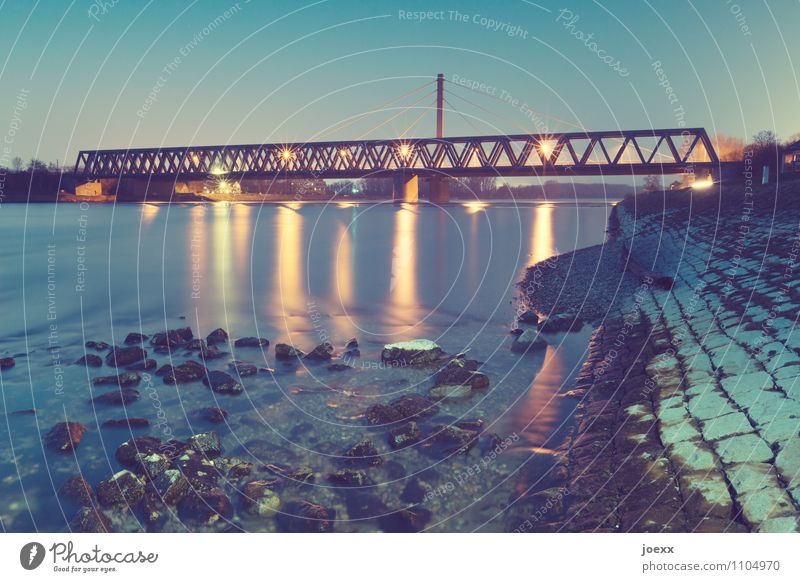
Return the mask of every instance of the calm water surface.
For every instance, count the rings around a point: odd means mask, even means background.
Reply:
[[[420,475],[440,492],[426,504],[433,514],[428,527],[439,531],[502,530],[504,509],[525,485],[539,478],[552,463],[552,449],[559,444],[574,402],[555,397],[579,367],[590,331],[552,337],[547,352],[520,356],[509,351],[518,293],[515,286],[526,266],[550,256],[603,241],[610,206],[596,203],[454,204],[443,208],[366,203],[249,205],[220,203],[189,205],[3,205],[0,209],[0,271],[1,355],[16,355],[18,365],[1,373],[4,421],[0,425],[0,522],[6,531],[62,531],[74,512],[53,493],[66,477],[81,471],[93,484],[120,469],[113,452],[124,440],[144,434],[176,439],[214,428],[221,434],[226,453],[261,465],[269,463],[311,467],[318,475],[316,486],[285,496],[309,499],[337,509],[337,531],[377,530],[375,519],[351,520],[341,492],[330,489],[323,476],[334,467],[334,457],[367,434],[385,455],[385,464],[371,471],[377,485],[365,493],[396,509],[408,475]],[[149,332],[189,325],[199,337],[221,326],[234,337],[255,335],[309,349],[328,339],[340,350],[349,338],[358,337],[362,354],[353,371],[333,373],[318,364],[289,368],[274,364],[274,350],[236,349],[235,357],[277,370],[242,380],[247,392],[237,397],[217,395],[198,383],[173,388],[157,378],[138,387],[143,398],[127,407],[129,416],[150,418],[151,429],[100,429],[102,421],[125,416],[122,408],[92,406],[90,376],[111,374],[112,368],[88,369],[70,364],[85,353],[85,340],[100,340],[119,345],[130,331]],[[488,432],[515,437],[513,446],[470,476],[462,472],[481,460],[480,452],[442,461],[409,449],[392,453],[382,432],[367,428],[361,415],[367,406],[407,393],[425,394],[431,385],[430,372],[380,368],[380,351],[384,344],[413,338],[432,338],[450,353],[467,352],[491,378],[493,388],[463,403],[442,405],[438,420],[484,418]],[[41,447],[41,436],[65,417],[85,423],[90,428],[74,455],[59,455]],[[211,425],[198,415],[199,408],[219,405],[231,413],[224,425]],[[235,520],[249,530],[273,530],[273,520],[237,516]],[[31,407],[37,416],[10,414]],[[228,357],[210,366],[226,370]]]

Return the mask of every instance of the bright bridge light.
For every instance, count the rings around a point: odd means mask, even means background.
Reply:
[[[280,152],[280,156],[282,160],[287,162],[294,158],[294,152],[289,148],[283,148]]]
[[[410,157],[413,150],[411,145],[406,143],[401,143],[397,148],[397,153],[400,158],[405,161]]]
[[[692,184],[692,188],[696,190],[704,190],[709,188],[713,186],[713,180],[709,177],[703,179],[697,180]]]
[[[555,146],[552,140],[547,140],[539,142],[538,147],[539,151],[545,158],[549,159],[553,152],[555,148]]]

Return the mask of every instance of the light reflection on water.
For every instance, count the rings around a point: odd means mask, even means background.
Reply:
[[[2,205],[3,228],[0,232],[0,307],[3,314],[0,355],[32,351],[1,377],[6,412],[36,406],[42,433],[67,415],[91,426],[74,457],[43,453],[33,418],[14,415],[0,425],[0,519],[5,529],[61,529],[65,526],[46,471],[51,471],[56,486],[79,467],[93,483],[119,469],[113,458],[114,448],[131,436],[130,431],[98,430],[88,397],[98,392],[88,385],[86,369],[67,365],[65,394],[55,394],[46,335],[55,322],[63,360],[68,364],[84,354],[84,338],[121,343],[127,332],[189,325],[201,336],[222,325],[234,336],[256,335],[308,349],[328,338],[339,348],[351,337],[358,337],[364,363],[377,363],[384,343],[422,337],[434,339],[450,353],[468,350],[491,378],[493,389],[465,403],[442,406],[444,417],[485,418],[491,432],[520,434],[519,453],[497,467],[501,477],[512,473],[523,451],[555,447],[572,405],[555,397],[581,360],[588,330],[559,339],[546,353],[521,357],[509,352],[510,330],[516,308],[516,287],[524,267],[551,255],[603,241],[608,205],[522,205],[471,203],[436,207],[350,202],[331,204],[236,204],[176,205],[60,206],[52,233],[53,205]],[[283,454],[323,472],[327,467],[324,455],[335,454],[367,432],[358,414],[368,405],[407,391],[424,394],[431,383],[425,373],[403,379],[404,372],[371,367],[344,378],[310,366],[278,377],[277,385],[258,376],[245,398],[220,397],[197,385],[176,390],[155,382],[173,433],[179,438],[214,427],[221,432],[228,452],[257,439],[288,449]],[[480,480],[439,503],[435,512],[445,529],[469,529],[481,524],[486,514],[471,508],[471,500],[489,489]],[[220,404],[231,412],[227,425],[212,427],[192,416],[198,407]],[[55,321],[47,319],[47,244],[55,244]],[[386,454],[415,472],[426,468],[431,459],[409,452]],[[78,249],[85,244],[86,286],[76,291]],[[128,408],[131,416],[153,416],[153,406],[144,398]],[[273,366],[272,349],[268,355],[236,352],[237,357]],[[327,385],[336,391],[292,394],[291,387]],[[97,421],[123,416],[120,410],[97,409]],[[87,242],[76,240],[81,220],[86,220]],[[493,494],[499,506],[507,500],[507,492]],[[460,460],[436,469],[447,475]],[[294,430],[309,421],[314,429]],[[372,438],[385,449],[381,433]],[[17,466],[28,498],[23,498]],[[90,375],[112,373],[107,367]]]

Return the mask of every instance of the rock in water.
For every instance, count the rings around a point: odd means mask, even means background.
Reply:
[[[323,506],[305,500],[288,502],[276,517],[276,521],[280,530],[289,533],[328,533],[333,531],[332,512]]]
[[[211,431],[191,436],[187,441],[190,448],[202,454],[208,458],[214,458],[219,456],[222,452],[222,446],[220,438],[217,432],[213,431]]]
[[[97,488],[97,497],[101,504],[105,506],[111,506],[124,505],[129,507],[133,507],[143,498],[145,490],[145,482],[129,470],[125,469],[115,474],[107,480],[98,483]]]
[[[184,344],[192,340],[193,338],[193,332],[189,327],[172,330],[168,330],[164,332],[159,332],[153,335],[150,340],[151,344],[158,347],[172,347]]]
[[[531,351],[544,350],[548,345],[546,341],[540,337],[538,331],[534,329],[527,329],[515,339],[511,346],[511,350],[516,353],[524,353]]]
[[[249,362],[238,360],[233,360],[228,366],[233,370],[241,377],[247,377],[255,375],[258,373],[258,369],[256,365]]]
[[[134,372],[128,372],[114,376],[105,376],[92,378],[92,385],[117,385],[123,387],[137,385],[141,382],[141,377],[138,372],[132,371]]]
[[[344,462],[350,466],[361,467],[375,466],[380,465],[383,461],[371,440],[367,439],[363,439],[344,453]]]
[[[375,484],[363,470],[348,469],[344,469],[333,473],[329,474],[327,478],[329,482],[337,486],[355,488],[369,486]]]
[[[480,363],[474,360],[454,359],[436,373],[434,379],[436,385],[448,385],[463,384],[468,385],[474,389],[482,389],[489,386],[489,378],[485,374],[476,371]]]
[[[45,438],[45,444],[50,448],[60,453],[65,453],[73,451],[78,445],[86,431],[86,427],[80,423],[74,422],[62,422],[53,426]]]
[[[224,372],[215,370],[208,372],[207,376],[203,379],[203,383],[217,393],[237,395],[243,391],[243,387],[235,378]]]
[[[356,338],[352,338],[346,342],[345,348],[349,350],[358,348],[359,346],[358,342]]]
[[[418,506],[405,509],[381,516],[378,520],[379,525],[382,531],[389,533],[414,533],[422,531],[431,517],[431,512],[423,507]]]
[[[200,414],[203,419],[209,422],[216,423],[216,424],[224,422],[228,415],[227,411],[221,408],[217,407],[209,407],[201,410]]]
[[[265,338],[251,337],[238,338],[234,343],[234,347],[254,347],[267,348],[269,345],[269,340]]]
[[[249,513],[263,517],[268,517],[273,515],[280,509],[280,498],[273,488],[276,483],[275,480],[256,480],[248,483],[243,487],[242,492],[243,505]]]
[[[137,345],[142,343],[149,338],[148,336],[140,333],[134,332],[130,332],[126,337],[124,341],[125,345]]]
[[[140,436],[129,440],[119,446],[115,453],[115,457],[118,462],[124,466],[133,467],[137,465],[138,458],[140,454],[148,454],[160,451],[162,447],[160,438],[149,436]]]
[[[75,365],[83,365],[89,367],[102,367],[103,361],[101,357],[95,354],[87,354],[75,361]]]
[[[544,320],[540,326],[541,332],[544,333],[553,333],[573,331],[579,331],[583,326],[583,322],[576,313],[566,313],[562,314],[553,315]]]
[[[333,346],[328,342],[324,342],[316,347],[303,358],[310,361],[326,361],[330,360],[334,350]]]
[[[189,482],[182,472],[176,469],[167,469],[153,480],[149,486],[158,496],[162,502],[168,505],[175,505],[188,493],[190,486]]]
[[[163,377],[166,384],[183,384],[205,379],[207,372],[206,367],[196,362],[190,360],[163,372],[165,372]]]
[[[433,341],[425,339],[414,340],[390,344],[384,346],[381,357],[384,362],[394,366],[412,366],[429,364],[438,360],[444,355],[444,351]]]
[[[134,364],[147,358],[147,351],[137,346],[132,346],[130,347],[114,347],[106,357],[106,364],[115,367],[124,367]]]
[[[223,328],[219,328],[214,330],[207,336],[206,341],[207,345],[213,345],[221,343],[225,343],[228,339],[228,334]]]
[[[369,407],[365,414],[368,422],[373,425],[377,425],[394,423],[422,418],[436,414],[438,411],[438,406],[430,400],[421,396],[413,394],[409,394],[400,397],[391,401],[387,404],[376,404]]]
[[[69,523],[69,527],[72,532],[81,533],[109,533],[113,532],[113,528],[110,519],[101,511],[92,507],[82,507]]]
[[[95,500],[95,495],[91,485],[85,478],[80,475],[76,475],[69,478],[63,483],[59,489],[59,494],[65,499],[81,507],[92,506]]]
[[[229,520],[233,514],[233,507],[227,495],[220,489],[216,488],[208,491],[192,491],[183,498],[178,504],[179,514],[182,520],[203,525],[212,525],[220,521]]]
[[[303,357],[304,353],[300,350],[296,349],[288,344],[279,343],[275,345],[275,356],[277,360],[285,361],[289,361],[294,360],[298,358]]]

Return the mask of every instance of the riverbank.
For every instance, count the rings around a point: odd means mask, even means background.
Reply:
[[[616,207],[609,221],[609,240],[604,244],[560,256],[558,261],[530,267],[522,286],[532,307],[545,314],[573,314],[595,327],[582,371],[568,397],[579,399],[573,432],[563,449],[563,485],[545,491],[529,488],[521,499],[528,513],[516,511],[508,526],[519,531],[798,531],[800,491],[800,336],[795,330],[800,299],[800,281],[796,274],[800,243],[800,181],[749,189],[744,183],[726,183],[720,192],[662,192],[627,198]],[[655,274],[674,279],[671,290],[657,284]]]

